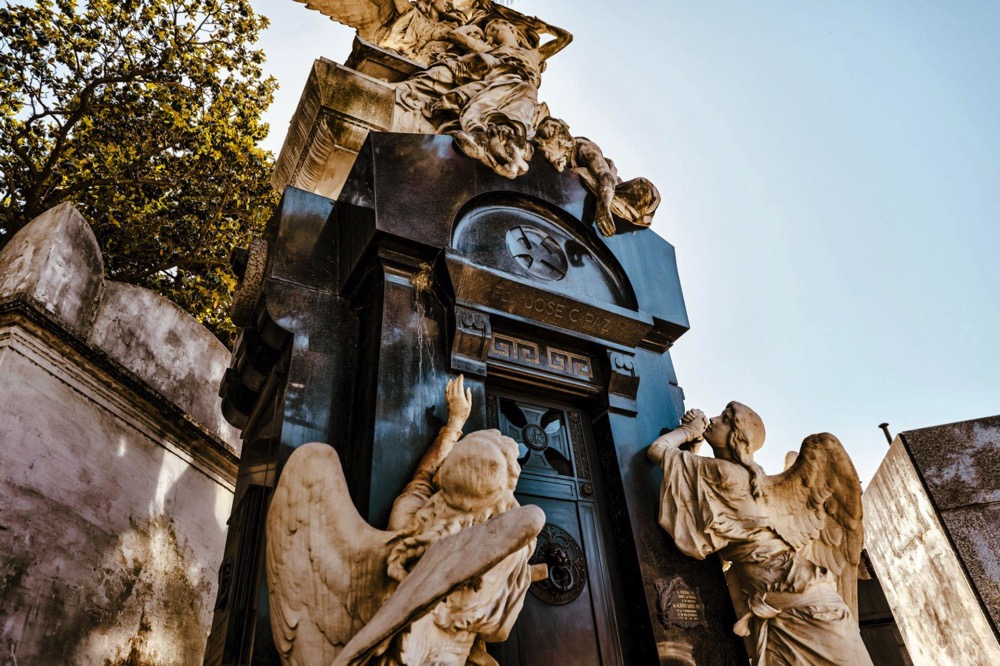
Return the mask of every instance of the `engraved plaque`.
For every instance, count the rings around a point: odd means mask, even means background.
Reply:
[[[668,581],[664,580],[657,580],[655,584],[657,592],[657,606],[660,620],[664,627],[676,626],[691,628],[698,626],[707,627],[704,606],[701,601],[696,588],[689,586],[679,576]]]

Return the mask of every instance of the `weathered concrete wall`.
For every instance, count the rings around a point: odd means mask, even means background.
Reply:
[[[963,422],[937,426],[901,433],[900,437],[925,485],[930,499],[987,613],[996,634],[1000,625],[1000,415]]]
[[[923,482],[901,438],[897,437],[864,495],[866,542],[873,566],[879,578],[913,662],[930,666],[992,666],[1000,663],[1000,645],[986,614]],[[989,530],[995,536],[999,525],[994,524]]]
[[[0,521],[0,664],[190,664],[200,662],[211,618],[234,483],[239,442],[237,433],[221,420],[215,391],[228,360],[228,352],[210,333],[170,303],[147,291],[103,280],[98,248],[88,225],[71,206],[60,206],[27,225],[0,254]]]

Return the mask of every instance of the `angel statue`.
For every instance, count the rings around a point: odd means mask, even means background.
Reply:
[[[517,443],[495,430],[477,431],[462,438],[462,429],[471,409],[471,394],[461,376],[447,384],[448,421],[422,459],[413,478],[393,505],[387,532],[372,527],[355,511],[336,451],[323,443],[301,445],[289,458],[275,490],[266,521],[266,564],[273,639],[284,665],[347,664],[477,666],[497,663],[485,651],[485,642],[505,641],[518,615],[531,581],[547,577],[545,567],[527,563],[546,517],[538,506],[519,507],[513,494],[520,472]]]
[[[297,0],[311,9],[316,10],[335,21],[355,28],[360,38],[383,49],[390,50],[426,67],[452,47],[447,35],[454,29],[482,19],[491,13],[491,0],[378,0]]]
[[[871,666],[872,662],[861,639],[857,619],[857,573],[863,542],[861,491],[858,475],[840,441],[828,432],[807,436],[795,461],[782,474],[768,476],[752,457],[763,444],[765,432],[761,417],[744,405],[731,401],[722,414],[709,420],[699,409],[685,413],[680,427],[656,439],[647,450],[649,458],[663,468],[658,522],[671,535],[680,551],[700,560],[717,551],[731,566],[729,573],[739,592],[737,611],[742,614],[734,628],[735,634],[751,638],[754,665],[815,665]],[[700,457],[695,453],[703,440],[711,446],[715,458]]]
[[[521,17],[517,21],[500,18],[490,19],[483,28],[473,24],[453,29],[448,38],[460,48],[461,54],[444,56],[427,69],[398,84],[396,100],[401,129],[419,130],[422,121],[435,132],[451,134],[460,150],[468,156],[480,161],[505,177],[514,178],[526,172],[534,149],[531,143],[543,106],[537,99],[546,60],[565,48],[572,40],[572,34],[534,18]],[[549,34],[554,38],[540,44],[540,34]],[[406,117],[419,119],[411,122]]]
[[[605,156],[599,147],[592,141],[583,137],[574,137],[570,134],[568,124],[561,119],[546,117],[539,122],[534,141],[551,164],[561,173],[568,166],[579,176],[585,185],[597,197],[596,222],[599,230],[604,236],[611,237],[617,232],[612,213],[632,224],[641,227],[650,227],[653,215],[660,203],[660,194],[654,185],[646,178],[640,177],[623,182],[613,162]]]

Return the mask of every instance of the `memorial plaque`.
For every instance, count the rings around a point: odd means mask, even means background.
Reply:
[[[656,581],[657,599],[659,618],[664,627],[677,626],[685,628],[702,627],[707,626],[704,607],[700,599],[697,589],[687,585],[679,576],[668,581],[660,579]]]

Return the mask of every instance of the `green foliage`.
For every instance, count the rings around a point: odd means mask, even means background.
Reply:
[[[272,100],[275,82],[262,74],[263,53],[253,47],[267,20],[254,14],[249,0],[39,0],[30,6],[6,5],[0,13],[0,248],[31,219],[60,202],[72,201],[93,224],[111,278],[152,288],[180,305],[225,339],[232,328],[226,313],[235,279],[226,262],[231,249],[258,234],[277,197],[268,185],[273,156],[256,145],[268,132],[260,117]]]

